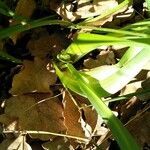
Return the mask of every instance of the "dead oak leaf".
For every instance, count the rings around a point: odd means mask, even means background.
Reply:
[[[46,66],[48,62],[39,58],[35,58],[34,61],[29,61],[25,60],[23,63],[24,67],[19,73],[14,76],[12,86],[11,92],[13,95],[17,95],[32,92],[52,92],[49,90],[49,86],[55,84],[57,78],[55,72],[54,73],[51,69],[53,68],[49,68],[49,72],[46,68]]]
[[[91,107],[84,106],[86,107],[83,107],[84,114],[85,118],[85,122],[89,125],[90,125],[91,129],[91,136],[96,126],[97,122],[98,115],[97,114],[94,108],[93,110]],[[89,132],[90,134],[90,131]]]
[[[67,134],[70,135],[78,137],[85,137],[85,135],[81,125],[81,113],[79,109],[75,103],[74,102],[73,96],[72,98],[67,91],[65,91],[63,97],[64,95],[63,99],[64,111],[64,121],[65,125],[67,128]]]
[[[36,93],[32,94],[29,94],[18,96],[13,97],[7,100],[6,103],[5,110],[4,114],[10,118],[16,118],[17,125],[15,129],[18,130],[22,130],[29,131],[27,130],[40,131],[44,131],[58,133],[65,132],[66,128],[64,125],[63,111],[63,107],[62,104],[59,99],[55,98],[51,98],[51,95],[47,93],[39,94],[40,93]],[[40,140],[48,140],[54,136],[46,135],[35,134],[31,137],[42,139]],[[0,117],[0,122],[4,123],[6,125],[6,129],[8,125],[9,127],[8,121],[4,122],[5,119],[2,117],[6,117],[4,115]],[[45,102],[38,104],[37,103],[42,100],[49,98],[51,99],[45,101]]]

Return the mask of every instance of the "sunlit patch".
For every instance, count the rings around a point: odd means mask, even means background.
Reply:
[[[26,25],[28,23],[24,21],[21,22],[22,25]]]

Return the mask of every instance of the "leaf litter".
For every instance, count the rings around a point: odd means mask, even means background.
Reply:
[[[55,31],[50,31],[45,27],[42,28],[38,28],[33,30],[30,38],[26,46],[33,59],[23,60],[22,68],[13,78],[11,90],[10,88],[11,97],[5,101],[4,108],[4,113],[0,115],[0,122],[4,125],[3,129],[7,131],[31,131],[45,131],[54,133],[54,135],[38,134],[29,134],[30,136],[26,138],[26,135],[18,134],[19,135],[13,134],[14,137],[10,139],[6,132],[7,138],[0,145],[0,149],[21,149],[23,145],[25,150],[29,150],[33,148],[28,144],[31,144],[30,140],[41,140],[43,149],[60,149],[64,150],[71,149],[92,149],[102,145],[102,148],[107,149],[110,144],[106,139],[111,138],[108,128],[103,124],[103,120],[101,118],[90,105],[87,100],[67,91],[63,92],[61,96],[57,94],[62,90],[62,86],[59,87],[59,83],[51,62],[51,57],[56,56],[59,52],[67,47],[71,40],[67,36],[64,30],[61,29],[56,27]],[[69,1],[64,2],[60,1],[51,1],[43,0],[43,6],[47,7],[60,15],[65,20],[75,21],[99,15],[112,8],[118,5],[118,2],[114,0],[104,1],[84,1],[80,0],[74,5]],[[149,99],[148,94],[145,97],[133,97],[127,101],[115,104],[114,105],[113,110],[120,113],[119,114],[123,122],[127,122],[130,118],[133,120],[127,124],[129,129],[137,138],[142,145],[149,143],[149,113],[147,112],[141,113],[143,108],[139,107]],[[119,58],[123,55],[122,52],[127,50],[121,49],[120,51],[116,48],[110,49],[108,47],[99,49],[99,54],[94,57],[89,55],[80,66],[84,66],[84,69],[90,69],[102,66],[108,68],[113,64],[115,64]],[[139,90],[149,85],[149,73],[145,75],[137,76],[133,81],[120,91],[121,95],[128,94]],[[23,16],[28,19],[31,19],[38,5],[34,0],[27,1],[19,0],[16,6],[15,10],[17,14]],[[121,22],[125,22],[133,16],[129,16],[126,18],[121,16],[122,18],[115,16],[115,14],[111,14],[111,15],[98,21],[94,22],[93,26],[101,26],[108,22],[106,25],[116,26],[121,25]],[[11,37],[15,45],[21,37],[20,34],[17,34]],[[56,133],[70,135],[77,138],[73,139],[66,137],[59,137]],[[89,143],[79,141],[80,137],[88,139]],[[0,42],[0,48],[5,48],[2,42]],[[128,8],[125,8],[119,11],[123,12]],[[72,29],[69,34],[73,35]],[[13,24],[17,23],[14,19]],[[149,71],[150,69],[142,68]],[[133,117],[135,114],[136,118]]]

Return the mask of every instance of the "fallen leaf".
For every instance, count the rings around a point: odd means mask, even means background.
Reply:
[[[51,94],[46,94],[33,93],[35,94],[30,94],[13,97],[7,100],[6,103],[5,110],[4,114],[14,119],[15,117],[18,127],[16,127],[16,130],[22,130],[26,131],[30,130],[37,131],[44,131],[58,133],[64,132],[67,129],[64,125],[63,112],[63,108],[62,104],[60,100],[56,98],[51,98]],[[49,135],[35,134],[31,137],[42,139],[40,140],[48,140],[54,136]],[[0,122],[5,124],[7,129],[7,126],[9,126],[8,121],[5,123],[6,122],[2,122],[6,120],[1,117],[6,117],[0,115]],[[39,102],[44,99],[49,99],[44,102],[39,104],[36,104]]]
[[[122,103],[121,104],[117,106],[119,110],[119,107],[120,109],[119,113],[120,111],[120,120],[124,123],[125,123],[129,120],[130,120],[131,117],[136,115],[137,111],[141,108],[142,104],[142,102],[136,97],[132,97],[131,99],[126,102]]]
[[[52,93],[49,88],[50,85],[54,85],[56,81],[57,78],[55,72],[53,72],[53,70],[50,66],[50,62],[49,65],[49,72],[46,68],[46,67],[48,63],[46,60],[43,60],[39,58],[35,58],[34,61],[29,61],[25,60],[23,63],[24,67],[19,73],[14,76],[12,85],[11,94],[16,95],[33,92],[47,92]]]
[[[89,125],[90,125],[91,129],[92,129],[91,134],[91,136],[96,126],[97,122],[97,118],[98,116],[94,108],[93,110],[91,107],[83,107],[83,108],[85,119],[84,121]]]
[[[77,105],[78,104],[73,103],[76,101],[73,99],[74,98],[70,96],[68,92],[64,92],[63,98],[64,112],[64,123],[67,129],[67,132],[65,132],[69,135],[75,136],[78,137],[85,137],[85,135],[81,125],[81,113]]]

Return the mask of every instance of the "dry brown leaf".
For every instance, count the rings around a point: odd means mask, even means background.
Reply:
[[[42,103],[38,104],[37,103],[42,100],[48,98],[52,97],[51,96],[50,94],[43,94],[33,93],[35,94],[30,94],[19,96],[13,97],[7,100],[6,103],[5,110],[5,114],[11,118],[16,118],[16,120],[18,127],[16,127],[16,130],[23,130],[44,131],[57,133],[64,132],[66,129],[64,125],[63,112],[63,107],[61,102],[56,98],[52,98]],[[49,138],[53,136],[47,135],[41,135],[35,134],[31,137],[39,138],[42,140],[46,140],[51,139]],[[8,120],[6,123],[2,121],[5,121],[5,119],[1,118],[6,116],[0,116],[0,122],[4,123],[6,125],[6,129],[8,125],[9,127]]]
[[[66,139],[62,137],[55,137],[57,138],[53,139],[53,141],[47,142],[43,144],[42,143],[42,147],[45,149],[43,150],[70,150],[70,146],[71,146],[67,139]]]
[[[115,55],[114,55],[113,51],[110,51],[102,50],[99,54],[96,59],[89,58],[84,61],[84,66],[88,69],[90,69],[104,65],[111,65],[116,63],[115,59]]]
[[[22,63],[24,64],[24,68],[17,74],[14,76],[12,86],[11,92],[13,95],[17,95],[32,92],[36,92],[34,91],[41,92],[52,92],[49,90],[49,86],[55,84],[57,78],[55,73],[53,72],[52,71],[52,67],[51,69],[49,64],[49,72],[46,68],[46,66],[48,62],[39,58],[35,58],[34,61],[28,61],[26,60]]]
[[[131,117],[135,116],[135,115],[140,108],[141,108],[142,104],[142,102],[136,97],[132,97],[131,99],[123,104],[119,104],[121,105],[116,107],[120,108],[120,111],[119,111],[121,115],[120,119],[121,119],[122,122],[126,123]]]
[[[57,33],[53,33],[55,34],[49,35],[49,34],[46,30],[42,29],[37,31],[34,34],[32,39],[28,42],[27,47],[30,51],[33,56],[44,58],[48,55],[52,55],[52,56],[57,54],[58,53],[63,49],[64,49],[68,46],[67,37],[66,39],[64,34]],[[37,36],[40,38],[35,38],[33,37]]]
[[[70,135],[80,137],[85,137],[84,131],[83,130],[81,126],[81,113],[77,105],[73,102],[74,100],[69,94],[68,92],[64,92],[63,102],[64,108],[64,121],[65,125],[67,128],[67,134]]]
[[[83,107],[84,114],[85,118],[85,122],[89,125],[90,125],[91,129],[92,127],[92,132],[93,132],[96,126],[97,122],[97,117],[98,117],[96,112],[95,109],[90,108],[92,107]]]

